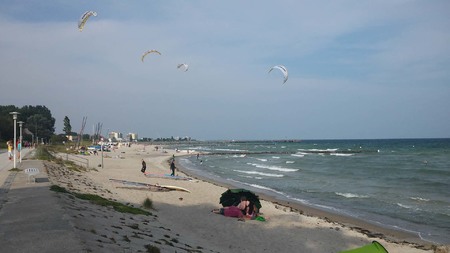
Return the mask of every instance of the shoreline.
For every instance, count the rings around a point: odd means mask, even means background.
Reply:
[[[144,199],[149,199],[153,202],[152,215],[147,216],[118,213],[111,208],[98,206],[85,201],[72,199],[63,194],[62,202],[76,231],[86,248],[96,252],[142,251],[148,246],[155,246],[166,252],[180,251],[185,252],[337,252],[357,248],[368,244],[375,240],[381,243],[389,252],[406,253],[435,253],[436,246],[420,245],[396,238],[392,241],[388,237],[374,238],[364,233],[365,225],[358,229],[334,221],[332,217],[321,218],[319,213],[303,209],[298,209],[287,203],[261,195],[263,216],[268,219],[264,222],[253,220],[240,221],[212,213],[211,210],[220,207],[219,201],[220,195],[228,188],[213,180],[195,175],[196,181],[177,180],[161,178],[148,178],[140,171],[142,158],[147,162],[147,173],[165,174],[169,172],[168,160],[174,156],[192,155],[167,149],[157,150],[149,145],[134,145],[130,147],[122,147],[114,152],[106,153],[104,161],[104,167],[100,169],[101,155],[82,156],[88,159],[91,166],[87,171],[77,171],[55,163],[47,165],[50,181],[73,192],[93,194],[131,206],[143,208]],[[150,184],[169,185],[187,188],[191,193],[176,191],[161,192],[148,189],[124,188],[109,179],[117,179]],[[178,174],[189,175],[185,168],[178,167]]]
[[[395,243],[406,242],[415,244],[419,247],[430,247],[436,243],[422,239],[418,232],[404,230],[391,228],[381,225],[383,224],[378,225],[371,222],[342,214],[335,213],[304,204],[283,199],[267,194],[255,191],[252,191],[258,194],[260,200],[264,200],[280,206],[279,208],[304,215],[318,218],[330,223],[336,223],[342,225],[366,235],[370,238],[375,238],[384,239]],[[226,188],[237,188],[234,185],[208,177],[197,174],[182,166],[178,161],[179,157],[194,156],[193,154],[182,154],[178,153],[178,157],[176,157],[176,165],[179,171],[188,176],[215,185]],[[171,159],[169,157],[167,161]]]

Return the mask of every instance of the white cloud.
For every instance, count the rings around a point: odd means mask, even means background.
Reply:
[[[373,94],[383,101],[390,90],[389,86],[407,82],[432,81],[430,85],[448,82],[448,36],[443,21],[449,20],[441,13],[416,16],[418,10],[431,5],[413,1],[361,2],[348,1],[330,2],[284,1],[263,4],[257,1],[233,2],[206,1],[194,2],[177,1],[152,3],[148,5],[131,2],[115,1],[109,4],[92,6],[100,15],[89,20],[83,32],[78,31],[76,17],[72,22],[60,12],[59,17],[46,20],[46,15],[35,15],[28,20],[15,20],[0,11],[0,29],[5,36],[0,37],[1,87],[8,87],[8,93],[0,93],[1,104],[46,104],[55,115],[57,126],[61,128],[63,117],[67,115],[75,122],[87,115],[90,123],[104,122],[103,127],[125,132],[138,132],[140,136],[152,136],[190,135],[199,139],[238,138],[304,138],[370,137],[369,131],[351,131],[352,122],[367,120],[367,112],[377,111],[371,105],[362,102]],[[281,76],[267,74],[268,69],[275,64],[286,64],[290,73],[289,81],[281,86]],[[69,6],[61,3],[54,6],[54,13],[60,8],[74,16],[73,9],[86,10],[86,3]],[[435,126],[436,130],[417,130],[416,135],[430,135],[448,128],[449,123],[444,121],[444,127]],[[163,54],[148,56],[143,64],[140,60],[141,54],[147,49],[157,49]],[[180,72],[175,66],[183,61],[191,65],[188,72]],[[392,118],[387,110],[376,115],[378,119]],[[442,86],[439,90],[430,88],[429,93],[445,93],[449,89]],[[329,128],[324,126],[333,121],[340,122],[339,128]],[[360,128],[373,129],[373,120]],[[395,108],[395,98],[388,102]],[[381,131],[378,136],[391,135]],[[353,100],[360,103],[354,108]],[[402,85],[395,92],[406,88]],[[443,97],[438,97],[438,101],[445,101]],[[416,105],[410,104],[412,112]],[[320,129],[327,129],[326,135]]]

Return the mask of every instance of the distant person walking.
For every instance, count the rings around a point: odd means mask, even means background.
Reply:
[[[145,173],[146,169],[146,161],[145,163],[144,159],[142,159],[142,165],[141,172],[144,173]]]
[[[171,172],[172,170],[171,176],[175,176],[175,171],[176,165],[175,167],[174,159],[172,159],[170,166]]]

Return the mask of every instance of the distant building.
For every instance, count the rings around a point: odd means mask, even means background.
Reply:
[[[121,141],[123,137],[122,133],[118,132],[115,132],[113,131],[108,134],[108,139],[115,141]]]
[[[132,141],[137,141],[138,137],[139,136],[135,133],[129,133],[127,136],[127,140]]]

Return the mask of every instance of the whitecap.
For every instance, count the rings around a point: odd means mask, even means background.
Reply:
[[[233,171],[241,173],[249,174],[253,175],[257,175],[271,177],[282,177],[285,175],[279,174],[263,173],[262,172],[254,171],[247,171],[237,170],[233,170]]]
[[[246,163],[249,165],[251,165],[258,168],[271,170],[285,172],[294,172],[299,170],[300,169],[283,168],[284,167],[272,166],[260,164],[250,163]]]
[[[345,193],[335,192],[335,194],[346,198],[367,198],[370,196],[364,195],[360,195],[352,193]]]
[[[427,199],[419,197],[410,197],[410,199],[418,201],[422,201],[427,202],[431,200],[429,199]]]
[[[412,209],[414,207],[406,205],[400,203],[396,203],[397,205],[403,208],[410,209]]]
[[[352,156],[355,154],[351,154],[339,153],[331,153],[330,155],[338,156],[349,157],[347,156]]]
[[[291,164],[296,162],[295,161],[286,161],[287,164]]]

